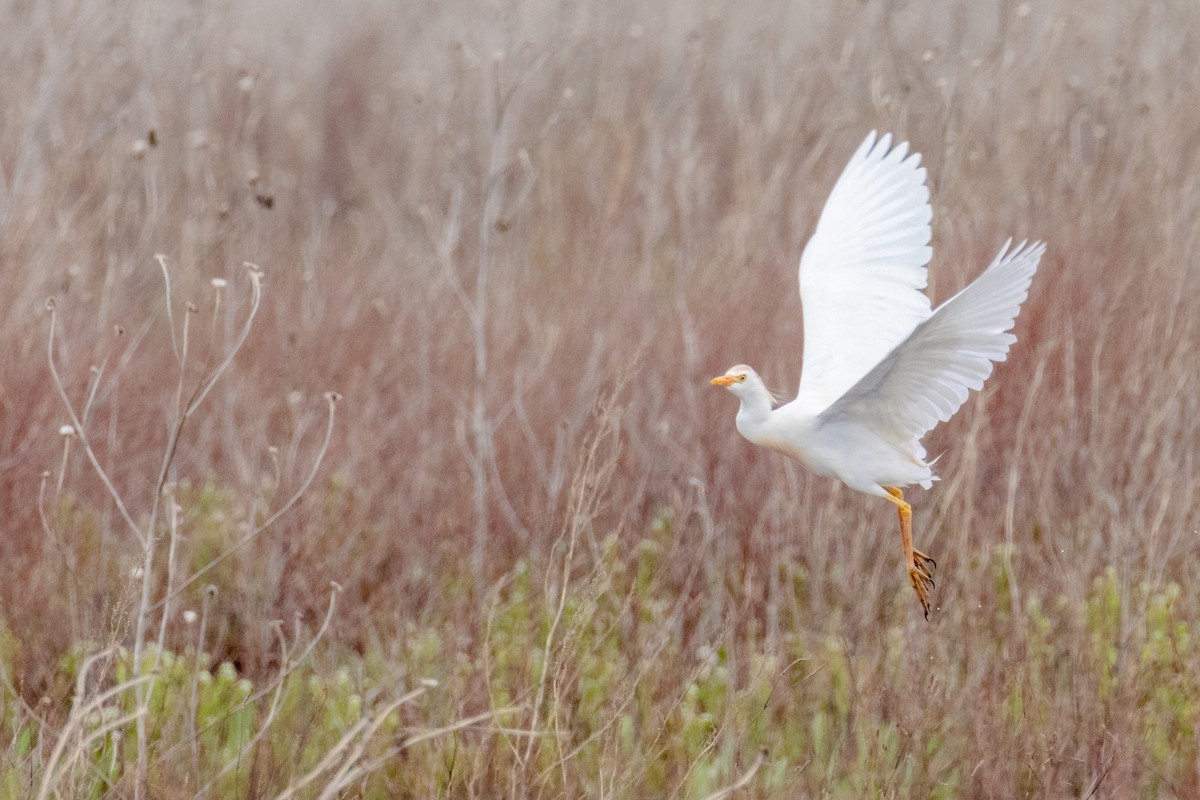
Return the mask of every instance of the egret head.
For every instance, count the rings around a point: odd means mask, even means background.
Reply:
[[[728,388],[731,392],[740,397],[753,390],[756,386],[765,390],[765,387],[757,374],[751,367],[744,365],[738,365],[730,368],[724,375],[711,379],[711,384]]]

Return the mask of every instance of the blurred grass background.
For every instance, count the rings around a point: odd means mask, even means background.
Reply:
[[[127,642],[140,552],[80,448],[58,434],[67,417],[47,371],[46,297],[56,302],[55,360],[99,458],[137,520],[149,514],[180,368],[171,341],[192,302],[189,387],[224,357],[249,309],[243,260],[263,266],[265,299],[245,348],[182,437],[171,477],[181,521],[177,562],[183,576],[202,568],[299,487],[322,441],[327,389],[343,393],[329,453],[297,508],[185,590],[166,625],[171,670],[151,712],[150,797],[193,797],[233,758],[215,796],[275,796],[306,776],[380,697],[421,689],[366,746],[380,762],[336,796],[706,797],[728,788],[745,797],[1188,797],[1200,794],[1200,668],[1194,639],[1200,615],[1200,407],[1196,351],[1200,343],[1200,16],[1191,3],[946,2],[550,3],[167,3],[10,2],[0,50],[0,338],[8,349],[0,371],[0,661],[3,674],[3,791],[32,795],[67,719],[83,653]],[[834,178],[869,129],[891,130],[925,155],[935,210],[931,292],[936,304],[973,278],[1009,235],[1050,243],[1016,330],[1020,341],[984,392],[926,441],[944,480],[913,497],[917,544],[940,563],[933,624],[922,621],[902,570],[891,507],[817,479],[737,438],[733,402],[706,379],[744,361],[787,394],[798,384],[802,340],[795,265]],[[86,744],[60,796],[132,795],[130,728]],[[275,619],[299,642],[315,635],[329,604],[329,581],[343,586],[329,628],[272,707],[281,662]],[[201,707],[208,696],[225,733],[204,738],[171,708]],[[129,675],[116,652],[89,692]],[[166,315],[158,252],[170,266],[173,318]]]

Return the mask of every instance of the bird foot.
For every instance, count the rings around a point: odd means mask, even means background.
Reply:
[[[936,563],[933,559],[914,549],[913,554],[913,563],[908,566],[908,570],[910,581],[922,606],[925,617],[928,621],[930,608],[930,593],[936,586],[933,576],[933,572],[936,567]]]

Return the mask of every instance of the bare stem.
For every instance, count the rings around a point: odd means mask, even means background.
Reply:
[[[147,537],[133,519],[127,508],[123,499],[99,461],[91,445],[89,437],[67,393],[56,366],[54,358],[54,346],[56,326],[56,310],[54,302],[51,298],[46,305],[50,318],[50,325],[48,334],[47,359],[52,382],[67,411],[84,452],[97,475],[100,479],[121,516],[138,542],[144,547],[147,545]]]
[[[262,523],[256,526],[231,546],[194,573],[173,592],[165,597],[149,610],[154,611],[177,596],[232,554],[243,547],[272,525],[295,505],[311,485],[328,450],[334,426],[336,402],[341,398],[336,392],[327,392],[326,396],[328,415],[325,436],[308,475],[291,497]]]

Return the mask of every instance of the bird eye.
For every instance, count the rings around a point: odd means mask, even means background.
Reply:
[[[737,380],[740,382],[745,382],[747,377],[745,374],[737,376]]]

